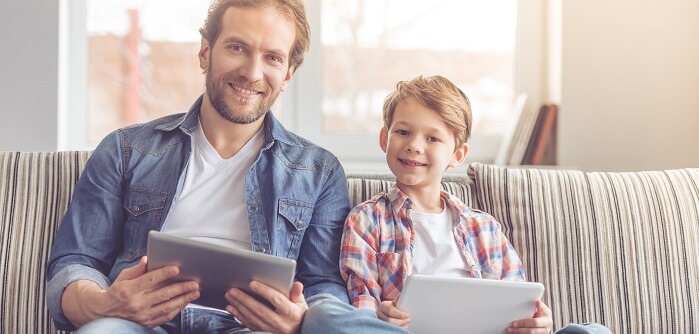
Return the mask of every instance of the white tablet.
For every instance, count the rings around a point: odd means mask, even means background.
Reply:
[[[171,265],[179,266],[180,272],[172,281],[186,281],[193,280],[200,283],[200,297],[192,303],[224,310],[228,303],[224,296],[230,288],[235,287],[240,289],[268,304],[265,299],[249,290],[249,281],[254,280],[267,284],[288,296],[294,279],[296,262],[292,260],[256,252],[217,245],[154,231],[150,231],[148,237],[147,255],[148,259],[148,271]]]
[[[407,278],[397,304],[398,308],[407,311],[411,316],[411,320],[408,330],[414,333],[504,333],[511,322],[515,320],[530,318],[535,314],[535,303],[543,295],[544,287],[541,283],[453,277],[445,277],[421,275],[412,275]]]

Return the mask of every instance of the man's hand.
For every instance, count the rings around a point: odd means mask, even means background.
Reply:
[[[411,319],[409,314],[397,308],[395,301],[382,301],[379,306],[376,312],[378,318],[385,321],[403,328],[406,329],[409,324]]]
[[[164,281],[175,276],[179,273],[179,268],[175,266],[170,266],[147,272],[147,260],[144,256],[137,265],[123,270],[112,285],[104,291],[92,281],[78,281],[71,284],[66,288],[62,298],[62,305],[64,313],[73,324],[79,327],[92,320],[108,317],[122,318],[150,328],[160,325],[174,318],[186,305],[199,297],[199,284],[193,281],[163,285]]]
[[[259,294],[271,303],[275,308],[274,310],[270,308],[244,292],[238,289],[234,288],[228,291],[225,296],[230,304],[226,309],[228,312],[239,320],[249,329],[255,331],[261,331],[273,333],[297,333],[299,329],[308,306],[303,295],[303,285],[299,282],[295,282],[292,286],[289,298],[273,288],[253,280],[250,284],[250,289]]]
[[[547,334],[551,332],[553,322],[552,319],[552,313],[549,307],[544,304],[541,300],[538,300],[536,304],[537,310],[532,318],[514,321],[507,329],[507,333],[536,334]]]

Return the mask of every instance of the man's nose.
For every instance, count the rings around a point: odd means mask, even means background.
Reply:
[[[261,80],[263,76],[262,73],[262,64],[261,60],[256,57],[248,57],[245,62],[241,67],[239,72],[241,76],[246,79],[250,82],[256,82]]]

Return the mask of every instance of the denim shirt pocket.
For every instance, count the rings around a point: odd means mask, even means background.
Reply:
[[[150,230],[155,230],[159,229],[162,214],[167,198],[167,193],[158,190],[142,187],[129,187],[125,194],[123,205],[127,213],[126,221],[124,229],[124,248],[130,260],[140,257],[146,254],[147,244],[147,235]]]
[[[286,256],[293,259],[297,259],[300,249],[301,241],[305,232],[309,225],[313,212],[314,205],[307,203],[295,200],[281,198],[279,200],[278,221],[279,219],[278,229],[286,229],[279,232],[283,235],[286,231],[286,242],[283,244],[288,251]]]

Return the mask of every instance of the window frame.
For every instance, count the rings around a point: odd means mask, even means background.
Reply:
[[[297,70],[287,91],[281,95],[285,109],[282,123],[290,130],[334,153],[350,172],[359,171],[387,171],[384,161],[385,157],[378,144],[378,134],[340,134],[327,135],[322,133],[321,95],[322,81],[320,46],[320,1],[307,1],[306,9],[311,31],[311,47],[301,67]],[[87,68],[88,64],[87,18],[87,0],[60,0],[59,81],[59,150],[72,150],[95,149],[86,144],[87,87],[88,83]],[[545,0],[519,0],[517,11],[518,26],[515,56],[515,96],[524,91],[528,94],[530,106],[539,104],[542,100],[545,77],[544,64],[546,12]],[[470,149],[467,161],[493,162],[501,141],[501,135],[474,135],[469,141]]]

